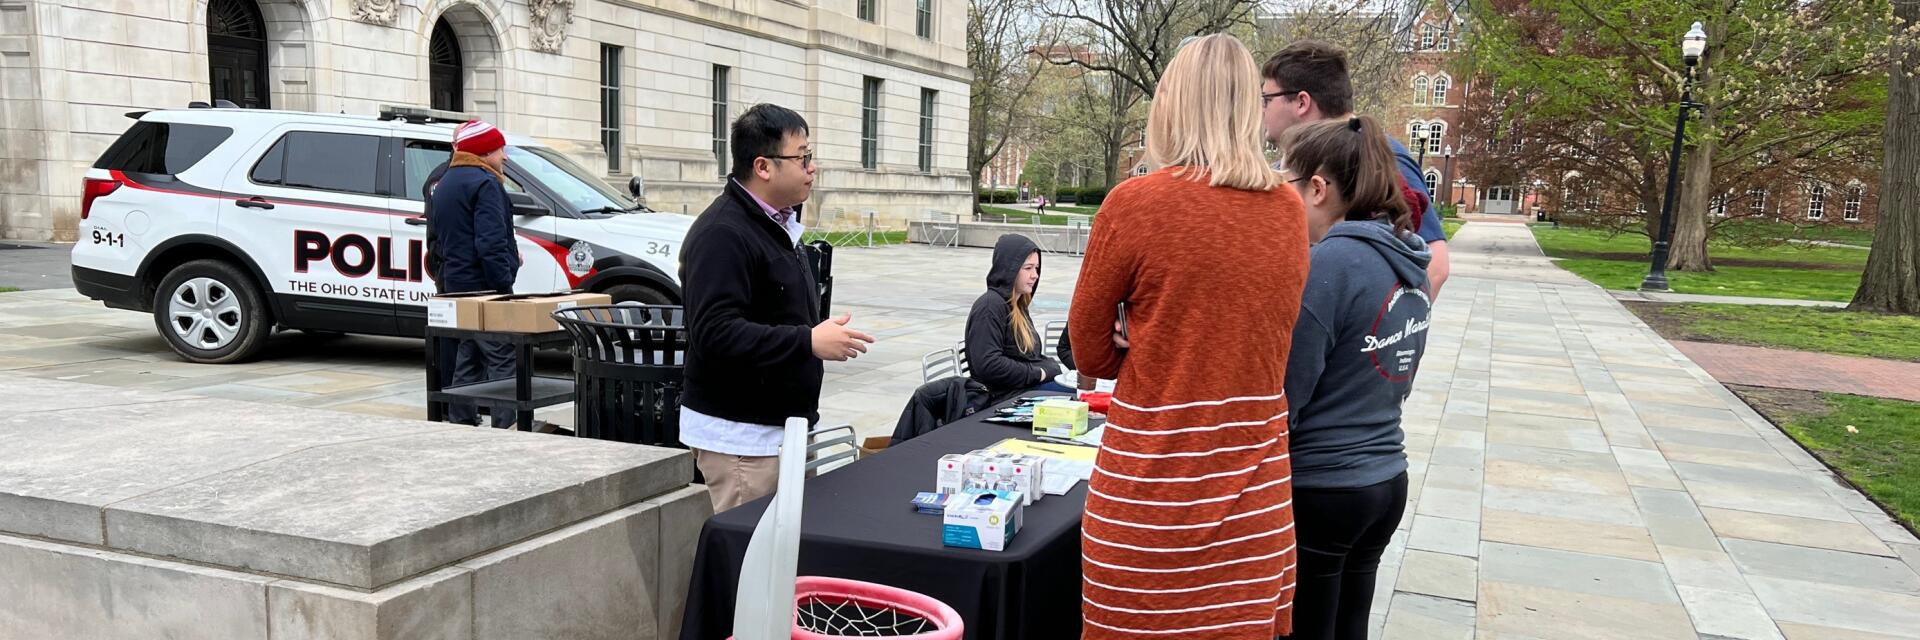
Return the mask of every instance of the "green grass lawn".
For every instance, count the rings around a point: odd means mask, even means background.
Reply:
[[[838,232],[830,234],[818,231],[809,231],[803,234],[802,242],[809,243],[819,240],[824,240],[859,246],[864,246],[866,239],[865,233],[858,233],[849,241],[847,232]],[[901,244],[907,243],[907,231],[898,231],[875,232],[872,237],[872,242],[874,246]]]
[[[1453,237],[1458,230],[1467,223],[1456,219],[1443,219],[1442,222],[1444,233],[1449,238]]]
[[[1920,403],[1837,394],[1783,391],[1752,388],[1738,389],[1740,395],[1789,435],[1910,526],[1920,525]]]
[[[1008,222],[1017,223],[1032,223],[1036,213],[1030,210],[1014,209],[992,206],[982,206],[982,212],[986,214],[1005,216]],[[1046,214],[1040,216],[1039,224],[1054,225],[1066,225],[1071,218],[1061,215]]]
[[[7,293],[20,291],[21,290],[16,288],[10,287],[0,287],[0,293]]]
[[[1632,304],[1632,310],[1668,339],[1691,340],[1920,362],[1920,341],[1913,336],[1920,335],[1920,317],[1813,307],[1687,303],[1683,304]]]
[[[1800,227],[1782,222],[1750,221],[1741,221],[1728,224],[1724,229],[1733,234],[1743,234],[1770,237],[1798,238],[1809,240],[1818,240],[1865,247],[1871,247],[1874,233],[1873,229],[1842,222]]]
[[[1716,242],[1709,248],[1717,270],[1705,273],[1668,271],[1671,288],[1679,293],[1839,301],[1850,300],[1857,288],[1868,252],[1856,249],[1789,244],[1767,247],[1743,247]],[[1544,252],[1565,269],[1609,289],[1636,289],[1648,271],[1649,240],[1639,235],[1608,236],[1604,231],[1568,228],[1553,229],[1550,225],[1529,225]]]

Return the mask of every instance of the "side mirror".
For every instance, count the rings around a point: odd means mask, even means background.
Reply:
[[[627,185],[628,190],[631,196],[638,202],[644,203],[646,192],[644,181],[640,176],[636,175],[630,178]]]
[[[547,216],[552,214],[551,210],[537,201],[529,194],[521,192],[508,192],[508,199],[512,215],[519,216]]]

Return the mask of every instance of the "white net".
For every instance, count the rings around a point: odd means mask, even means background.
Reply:
[[[803,596],[798,603],[797,620],[801,627],[812,632],[838,637],[898,637],[915,635],[940,630],[933,622],[912,613],[902,611],[892,606],[875,603],[860,603],[844,598],[827,599],[820,596]]]

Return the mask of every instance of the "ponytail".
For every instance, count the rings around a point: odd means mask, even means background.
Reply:
[[[1300,125],[1288,131],[1282,145],[1285,166],[1297,178],[1320,176],[1337,190],[1348,206],[1343,219],[1358,221],[1384,219],[1398,232],[1412,231],[1413,212],[1401,189],[1401,177],[1396,166],[1397,161],[1384,133],[1375,119],[1369,116],[1354,116],[1343,120],[1329,120]]]

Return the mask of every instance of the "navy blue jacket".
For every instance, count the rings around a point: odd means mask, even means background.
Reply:
[[[485,167],[462,163],[457,159],[433,188],[427,215],[440,256],[439,286],[445,292],[493,291],[511,294],[521,260],[515,238],[513,221],[505,190],[499,179]]]

